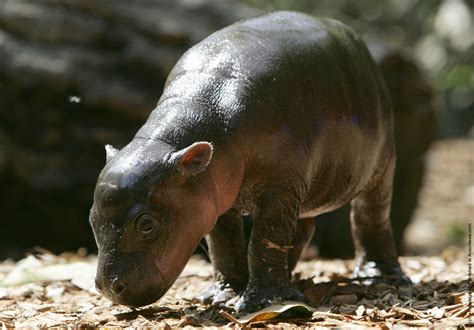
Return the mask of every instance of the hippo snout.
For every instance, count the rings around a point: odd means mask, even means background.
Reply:
[[[104,279],[96,278],[95,283],[97,290],[100,292],[110,300],[115,303],[129,306],[138,307],[153,303],[159,299],[165,293],[163,281],[155,281],[151,282],[145,280],[146,276],[145,274],[141,282],[133,282],[129,280],[116,277],[104,284]]]
[[[121,297],[125,291],[126,285],[128,284],[124,283],[117,278],[115,278],[112,282],[111,286],[111,290],[112,294],[118,297]]]
[[[136,255],[132,257],[131,255],[126,256],[122,255],[118,257],[104,256],[104,259],[99,258],[98,267],[95,282],[96,289],[109,299],[115,303],[125,305],[136,307],[147,305],[156,301],[166,292],[164,282],[160,273],[156,268],[153,263],[148,262],[145,258],[140,258]]]
[[[100,280],[96,277],[95,280],[95,287],[98,292],[102,292],[102,285]]]
[[[123,281],[122,281],[116,277],[115,276],[109,285],[107,285],[108,289],[107,292],[109,295],[118,297],[122,296],[124,292],[127,285],[128,284]],[[98,292],[105,293],[103,288],[104,288],[102,281],[100,278],[96,278],[95,281],[95,286]]]

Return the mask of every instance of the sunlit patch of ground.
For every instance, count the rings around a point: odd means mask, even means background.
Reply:
[[[46,255],[38,259],[30,257],[26,264],[0,264],[0,283],[29,281],[44,278],[39,282],[11,285],[0,288],[0,324],[7,327],[38,327],[67,326],[82,327],[113,326],[127,327],[148,326],[233,326],[232,317],[238,318],[232,309],[221,306],[202,305],[192,300],[212,281],[210,264],[198,257],[193,257],[183,273],[172,288],[158,303],[136,310],[116,305],[94,292],[92,283],[96,258],[80,258],[76,256],[60,257]],[[414,283],[411,287],[398,287],[382,283],[366,286],[350,279],[353,262],[338,260],[318,260],[303,262],[298,266],[295,284],[304,292],[309,305],[315,308],[312,314],[299,319],[288,319],[268,321],[259,321],[252,325],[309,326],[342,326],[348,323],[367,326],[381,326],[385,324],[412,326],[451,325],[460,325],[468,322],[468,301],[466,275],[467,271],[466,250],[446,250],[440,257],[402,257],[402,266]],[[69,278],[65,280],[46,280],[47,276]],[[28,261],[34,268],[28,270]]]
[[[445,140],[436,142],[430,150],[426,159],[427,169],[424,184],[419,196],[419,205],[414,215],[414,219],[408,228],[406,238],[408,250],[416,254],[437,254],[447,246],[454,245],[463,246],[467,240],[467,226],[468,222],[474,223],[474,139],[462,139],[457,140]]]

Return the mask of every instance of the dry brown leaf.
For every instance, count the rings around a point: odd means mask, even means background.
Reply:
[[[399,324],[409,326],[428,327],[432,326],[432,322],[431,322],[427,320],[422,319],[418,320],[402,320],[396,323]]]
[[[453,310],[451,313],[451,316],[454,317],[461,317],[466,316],[469,310],[469,306],[465,306],[457,310]]]
[[[249,324],[255,322],[265,321],[285,316],[286,319],[291,318],[310,318],[313,314],[313,309],[307,305],[300,302],[287,301],[279,304],[275,304],[254,313],[252,313],[238,319],[239,324]]]
[[[415,318],[419,318],[419,315],[411,310],[406,308],[398,307],[394,307],[393,306],[392,311],[403,315],[409,316]]]
[[[327,318],[339,320],[344,320],[344,316],[339,314],[331,313],[327,312],[315,311],[312,316],[314,320],[315,319],[320,318],[324,319]]]
[[[348,294],[344,295],[336,295],[331,298],[329,303],[332,305],[343,304],[347,304],[351,305],[355,304],[358,300],[357,295],[353,294]]]

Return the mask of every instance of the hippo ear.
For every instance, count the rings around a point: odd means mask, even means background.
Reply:
[[[111,145],[107,144],[106,146],[105,144],[106,158],[106,163],[107,163],[117,154],[119,150],[115,148]]]
[[[173,153],[170,159],[176,166],[181,173],[185,176],[195,175],[199,173],[204,171],[207,167],[212,157],[213,151],[213,146],[208,142],[196,142],[188,147]]]

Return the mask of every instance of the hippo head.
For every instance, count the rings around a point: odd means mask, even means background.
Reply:
[[[211,144],[206,142],[197,142],[181,150],[177,150],[160,141],[141,139],[135,139],[120,151],[107,146],[107,164],[101,172],[96,185],[90,219],[99,252],[99,258],[96,279],[96,288],[114,302],[131,306],[142,306],[155,302],[169,289],[198,245],[201,238],[210,232],[217,218],[217,212],[211,191],[213,190],[208,167],[213,151]]]

